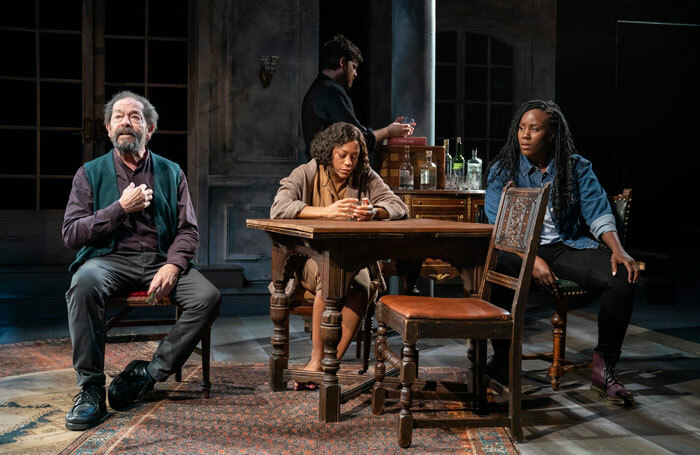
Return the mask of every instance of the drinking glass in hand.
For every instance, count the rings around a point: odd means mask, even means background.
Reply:
[[[354,204],[355,208],[352,209],[347,219],[351,221],[356,221],[358,220],[354,215],[356,206],[357,208],[360,204],[360,200],[356,200],[351,202]]]
[[[371,203],[367,197],[362,197],[361,203],[358,206],[358,208],[367,209],[367,211],[371,215],[369,219],[373,218],[376,211]],[[354,219],[358,220],[361,218],[356,218]]]

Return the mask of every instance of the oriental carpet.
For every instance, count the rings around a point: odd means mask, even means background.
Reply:
[[[12,371],[7,358],[22,358],[15,354],[6,357],[7,349],[24,349],[28,358],[34,344],[37,368],[46,368],[43,372],[29,371],[0,379],[0,387],[13,386],[10,380],[24,378],[33,384],[32,400],[7,400],[0,394],[3,415],[15,404],[28,407],[24,424],[18,422],[11,428],[0,420],[0,453],[122,454],[179,453],[194,454],[225,453],[258,454],[330,454],[401,453],[518,454],[517,449],[505,429],[415,429],[411,449],[400,449],[396,441],[397,403],[390,402],[383,416],[371,415],[370,395],[363,395],[343,405],[341,423],[325,424],[317,422],[318,391],[272,393],[267,386],[268,365],[259,363],[212,362],[212,397],[205,401],[200,394],[201,367],[197,355],[183,369],[183,382],[178,383],[171,379],[157,385],[146,401],[122,412],[114,412],[102,425],[82,433],[60,431],[65,414],[76,391],[74,372],[58,361],[61,339],[49,342],[0,345],[0,367],[5,376]],[[131,357],[148,358],[155,348],[155,342],[123,345],[127,353],[107,355],[107,369],[116,374]],[[423,378],[458,380],[465,376],[462,370],[444,368],[421,368]],[[436,413],[429,405],[414,405],[416,417]],[[40,446],[41,435],[51,435],[54,444]],[[455,407],[447,411],[451,414],[468,412]],[[56,352],[51,355],[38,355],[46,350]],[[57,368],[50,369],[53,357]],[[69,349],[66,361],[70,363]]]

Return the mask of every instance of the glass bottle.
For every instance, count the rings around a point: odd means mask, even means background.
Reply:
[[[477,148],[472,149],[472,157],[468,160],[467,167],[468,182],[470,190],[480,190],[482,181],[482,160],[477,157]]]
[[[403,161],[399,168],[399,189],[404,190],[410,190],[414,189],[414,172],[413,167],[411,164],[409,146],[404,147],[404,152]]]
[[[432,162],[432,151],[427,149],[426,154],[426,158],[420,169],[420,189],[427,189],[432,190],[436,189],[437,172],[437,168],[436,164]]]
[[[465,164],[465,160],[462,154],[462,150],[461,137],[456,137],[455,155],[453,159],[453,166],[452,164],[453,173],[459,185],[464,180]]]
[[[446,177],[451,175],[452,173],[452,157],[450,153],[449,152],[449,139],[444,139],[443,145],[445,149],[445,173]]]

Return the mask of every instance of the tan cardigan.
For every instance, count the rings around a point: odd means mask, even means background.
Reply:
[[[311,161],[294,169],[290,175],[280,181],[281,185],[276,195],[270,211],[270,217],[274,219],[295,219],[304,207],[309,206],[313,190],[313,184],[318,168],[316,160],[312,159]],[[346,193],[346,198],[357,197],[367,197],[373,206],[385,209],[389,214],[389,219],[401,219],[407,217],[408,209],[402,200],[394,194],[374,170],[370,170],[369,173],[362,173],[359,177],[355,176],[354,180],[359,180],[359,184],[355,181],[348,182]]]
[[[310,203],[313,192],[313,184],[318,168],[316,160],[312,159],[311,161],[294,169],[288,177],[282,179],[270,211],[270,217],[274,219],[294,219]],[[389,213],[390,219],[401,219],[406,217],[408,213],[408,208],[400,198],[394,194],[374,170],[370,170],[369,173],[362,173],[359,177],[355,175],[354,181],[348,182],[345,197],[367,197],[372,205],[376,207],[381,207]],[[371,279],[375,282],[374,292],[380,293],[387,289],[380,271],[378,263],[368,265]],[[298,285],[298,279],[293,279],[287,284],[285,292],[291,298]],[[269,288],[272,294],[274,290],[271,282]]]

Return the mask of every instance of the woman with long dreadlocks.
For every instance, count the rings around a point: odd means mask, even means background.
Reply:
[[[590,162],[577,154],[566,120],[558,105],[551,101],[533,100],[523,104],[512,121],[506,143],[494,160],[488,175],[484,209],[490,222],[494,223],[502,189],[508,181],[514,181],[517,187],[541,187],[547,182],[552,182],[552,193],[545,216],[539,247],[533,270],[533,279],[540,287],[555,289],[555,279],[566,279],[574,281],[586,289],[601,292],[600,309],[598,316],[598,343],[593,355],[592,388],[609,402],[616,404],[628,404],[634,401],[633,395],[620,382],[614,369],[617,362],[632,312],[634,283],[638,280],[638,269],[634,260],[623,248],[617,235],[615,221],[606,194],[594,173]],[[508,378],[508,340],[492,340],[494,354],[487,366],[489,374],[502,382]],[[499,266],[506,270],[518,270],[520,258],[513,253],[499,255]],[[493,300],[506,306],[513,300],[504,293],[494,289]],[[585,227],[598,241],[584,234]]]

